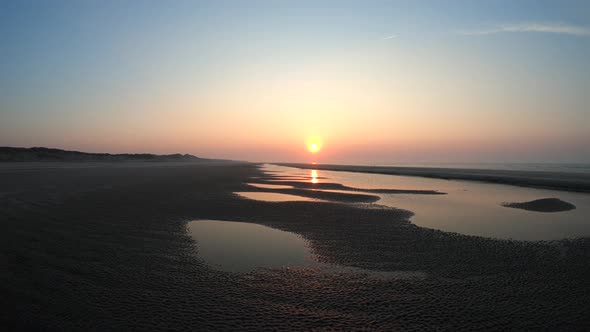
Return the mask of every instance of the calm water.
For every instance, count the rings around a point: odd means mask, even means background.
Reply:
[[[286,194],[277,193],[259,192],[235,192],[235,194],[249,199],[266,201],[275,202],[300,201],[321,201],[317,199],[299,196]]]
[[[246,272],[259,267],[271,268],[294,267],[315,267],[319,266],[309,249],[305,240],[301,237],[295,234],[252,223],[234,222],[211,220],[197,220],[189,223],[188,227],[192,237],[196,240],[199,255],[206,263],[219,270],[233,272]]]
[[[410,221],[419,226],[470,235],[498,238],[525,240],[552,240],[585,236],[590,236],[590,194],[585,194],[456,180],[446,180],[404,176],[299,169],[265,164],[263,170],[278,176],[284,176],[289,181],[297,181],[315,184],[320,183],[338,183],[351,187],[367,189],[412,189],[435,190],[448,193],[444,195],[374,194],[381,198],[375,204],[409,210],[415,213]],[[189,232],[196,242],[199,257],[214,269],[239,273],[253,271],[260,268],[314,268],[320,271],[357,274],[373,278],[425,278],[425,273],[418,271],[399,271],[379,272],[343,266],[330,265],[318,262],[310,249],[310,244],[299,235],[252,223],[211,220],[198,220],[188,223]],[[555,197],[573,204],[578,208],[571,211],[551,213],[534,212],[508,208],[501,206],[502,202],[522,202],[549,197]],[[243,198],[276,202],[295,201],[320,201],[315,199],[286,194],[258,192],[235,192]],[[272,189],[288,189],[292,186],[260,184],[254,178],[249,185]]]
[[[394,163],[392,164],[369,165],[367,166],[388,166],[411,167],[428,167],[478,169],[501,170],[510,170],[533,171],[567,172],[568,173],[590,173],[590,164],[578,163]]]
[[[299,235],[252,223],[237,222],[216,220],[196,220],[188,223],[188,229],[191,235],[196,242],[198,254],[203,261],[216,270],[241,273],[253,271],[260,268],[272,269],[287,268],[310,268],[329,273],[346,273],[381,279],[392,279],[425,278],[426,274],[419,271],[374,271],[357,268],[327,264],[319,262],[311,251],[309,243]]]
[[[272,170],[274,175],[284,175],[308,178],[304,181],[315,183],[322,182],[339,183],[352,187],[370,189],[425,189],[446,192],[447,195],[374,194],[381,198],[376,204],[409,210],[415,213],[410,222],[419,226],[470,235],[498,238],[524,240],[553,240],[586,236],[590,236],[590,194],[520,187],[468,181],[422,178],[418,177],[299,169],[265,164],[264,170]],[[534,212],[503,207],[502,202],[520,202],[549,197],[555,197],[573,204],[578,208],[571,211],[551,213]]]
[[[247,183],[247,185],[259,188],[276,189],[288,189],[293,188],[292,186],[288,185],[281,185],[267,184],[251,183]]]

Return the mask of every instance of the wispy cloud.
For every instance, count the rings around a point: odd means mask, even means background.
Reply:
[[[392,35],[385,37],[382,39],[386,40],[390,39],[395,38],[398,36],[396,35]]]
[[[580,36],[590,36],[590,27],[570,25],[561,23],[519,23],[517,24],[505,24],[493,26],[489,28],[476,30],[464,31],[460,33],[467,35],[485,35],[501,33],[524,33],[529,32],[542,33],[565,34]]]

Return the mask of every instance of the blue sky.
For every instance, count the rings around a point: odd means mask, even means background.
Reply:
[[[310,1],[306,2],[202,1],[0,1],[0,146],[49,146],[82,150],[124,152],[184,152],[215,157],[255,160],[306,160],[305,142],[310,135],[323,137],[322,160],[342,162],[449,161],[507,161],[590,162],[590,64],[590,1]]]

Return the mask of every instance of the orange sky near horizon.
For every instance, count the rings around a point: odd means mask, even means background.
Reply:
[[[483,6],[469,1],[457,6],[439,4],[362,2],[319,6],[314,2],[293,5],[233,3],[231,10],[217,3],[151,4],[155,7],[108,2],[92,3],[5,5],[11,14],[0,20],[0,37],[8,52],[0,52],[0,67],[7,74],[0,77],[0,146],[44,146],[93,152],[132,153],[188,153],[204,157],[256,161],[307,161],[353,163],[439,162],[590,162],[590,65],[590,21],[576,5],[554,4],[552,9],[537,13],[539,22],[559,11],[570,23],[521,23],[505,28],[506,19],[530,22],[541,5],[507,2]],[[321,151],[311,154],[307,142],[315,136],[321,139]]]

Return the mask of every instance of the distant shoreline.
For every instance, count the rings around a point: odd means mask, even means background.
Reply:
[[[76,151],[71,151],[59,149],[42,147],[23,148],[19,147],[0,147],[0,162],[131,162],[165,162],[174,161],[191,162],[208,160],[188,154],[179,154],[159,155],[146,153],[138,154],[121,154],[99,153],[92,153]]]
[[[272,163],[276,165],[306,169],[354,172],[406,176],[412,176],[441,179],[454,180],[466,180],[538,188],[590,193],[590,174],[586,173],[555,172],[547,171],[496,170],[482,169],[445,168],[427,167],[371,166],[345,165],[323,164],[281,163]]]

